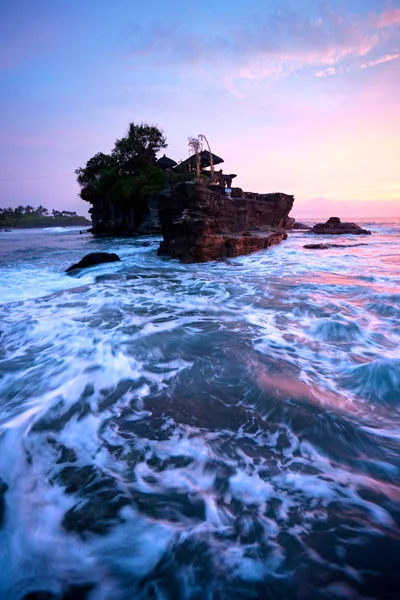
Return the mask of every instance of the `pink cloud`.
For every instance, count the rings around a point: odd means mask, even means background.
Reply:
[[[400,53],[395,53],[397,54],[387,54],[377,59],[368,62],[361,65],[361,69],[364,69],[370,67],[387,62],[398,59],[400,57]]]
[[[318,72],[316,74],[317,79],[318,78],[323,78],[321,77],[331,76],[336,74],[336,70],[334,67],[330,67],[326,69]]]
[[[392,9],[388,9],[383,12],[380,16],[378,20],[377,26],[380,28],[384,28],[399,24],[400,24],[400,8],[394,8]]]
[[[268,79],[280,79],[297,74],[312,67],[318,67],[317,77],[325,77],[348,69],[359,68],[362,60],[367,64],[366,57],[374,50],[387,60],[399,49],[395,46],[389,49],[386,44],[393,38],[393,34],[381,28],[400,22],[400,9],[391,9],[375,15],[362,17],[334,10],[327,4],[323,4],[318,18],[311,18],[306,14],[288,8],[277,11],[259,10],[253,19],[238,23],[233,13],[221,24],[211,24],[207,32],[189,31],[178,22],[161,24],[148,28],[137,26],[134,31],[135,35],[126,45],[132,58],[137,60],[146,59],[159,66],[179,65],[214,73],[230,90],[238,80],[253,82]]]

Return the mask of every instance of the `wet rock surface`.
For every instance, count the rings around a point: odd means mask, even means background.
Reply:
[[[312,227],[304,223],[296,221],[292,226],[290,229],[293,230],[310,230],[311,228]]]
[[[97,253],[90,253],[83,257],[79,262],[72,265],[65,271],[68,273],[100,264],[112,262],[121,261],[118,255],[114,253],[95,252]]]
[[[95,203],[89,211],[91,215],[92,223],[91,233],[98,236],[129,236],[138,235],[159,234],[161,230],[158,214],[159,204],[159,199],[157,195],[150,195],[147,199],[140,201],[138,199],[134,205],[121,205],[112,199],[103,198]]]
[[[354,244],[328,244],[319,243],[315,244],[307,244],[303,246],[306,249],[320,249],[325,250],[323,249],[338,248],[348,248],[362,246],[367,245],[366,243]]]
[[[337,235],[352,234],[356,235],[365,234],[371,234],[371,231],[363,229],[358,225],[354,223],[350,222],[341,222],[340,218],[336,217],[331,217],[324,223],[319,223],[315,225],[310,231],[310,233],[320,234]]]
[[[231,198],[225,196],[224,190],[219,186],[205,184],[201,182],[180,183],[173,191],[164,193],[160,205],[159,214],[163,237],[158,254],[178,258],[184,262],[202,262],[252,253],[278,243],[287,237],[286,230],[290,222],[288,215],[293,205],[294,197],[283,193],[261,194],[244,193],[239,188],[235,188]]]
[[[85,585],[72,585],[63,593],[59,594],[52,591],[44,590],[39,590],[31,592],[23,596],[22,600],[88,600],[90,592],[95,588],[94,584],[89,584]]]

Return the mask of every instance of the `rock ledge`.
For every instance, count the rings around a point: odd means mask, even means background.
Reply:
[[[178,184],[174,190],[163,193],[160,203],[159,215],[163,237],[157,254],[177,258],[184,262],[202,262],[252,253],[278,243],[287,237],[286,228],[294,221],[288,217],[294,201],[294,197],[283,193],[261,194],[245,193],[239,188],[232,188],[232,198],[226,196],[223,188],[198,181]]]

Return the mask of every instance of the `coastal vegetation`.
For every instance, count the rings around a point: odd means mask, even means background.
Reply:
[[[157,153],[168,145],[163,131],[154,125],[144,123],[138,124],[131,122],[124,137],[117,139],[110,154],[99,152],[87,161],[86,166],[76,169],[77,180],[81,188],[80,197],[92,205],[90,209],[95,233],[112,233],[117,234],[134,233],[149,213],[149,201],[165,188],[174,187],[178,183],[192,178],[192,174],[182,173],[163,168],[157,165]]]
[[[33,228],[52,227],[75,226],[86,226],[91,224],[85,217],[77,215],[76,212],[64,210],[60,211],[52,209],[51,214],[48,209],[42,206],[35,208],[29,205],[24,207],[22,205],[15,208],[0,208],[0,228],[5,228],[9,227],[18,228]]]

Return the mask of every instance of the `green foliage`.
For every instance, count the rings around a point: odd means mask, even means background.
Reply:
[[[147,203],[147,198],[161,191],[170,185],[171,174],[165,172],[155,165],[157,152],[161,149],[167,147],[166,139],[164,133],[154,125],[130,123],[125,137],[117,139],[111,154],[98,153],[89,160],[84,168],[78,168],[75,172],[81,188],[80,197],[94,206],[104,206],[105,202],[126,212],[132,209],[139,215],[146,211]]]
[[[90,159],[89,160],[84,168],[78,168],[75,172],[77,175],[77,180],[82,188],[95,186],[101,177],[102,171],[106,170],[113,169],[115,165],[114,159],[109,155],[100,152]]]
[[[192,178],[191,174],[163,170],[156,165],[156,155],[159,150],[167,147],[166,139],[164,133],[154,125],[130,123],[125,137],[116,140],[114,147],[110,154],[98,153],[87,162],[86,166],[75,171],[81,190],[80,195],[82,199],[92,204],[90,211],[98,223],[104,223],[100,227],[106,228],[115,220],[123,230],[123,222],[125,218],[130,219],[134,216],[134,220],[140,222],[148,209],[148,199],[167,188],[173,187],[178,183]]]
[[[130,171],[144,168],[153,164],[156,159],[156,155],[159,150],[167,147],[166,138],[163,132],[155,126],[142,123],[138,126],[130,122],[126,136],[116,141],[111,155],[116,165],[120,172],[124,172],[127,166]]]

